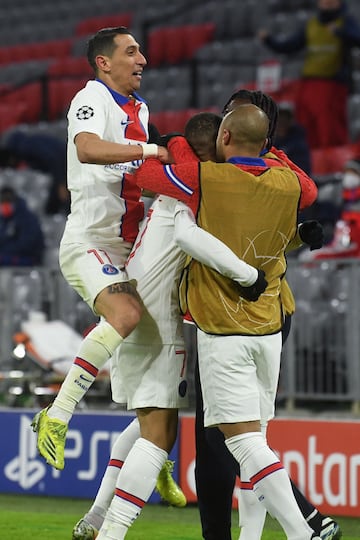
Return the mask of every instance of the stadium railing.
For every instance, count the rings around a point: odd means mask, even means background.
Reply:
[[[287,276],[296,300],[296,310],[293,316],[290,334],[283,351],[277,404],[289,411],[299,408],[306,409],[344,410],[357,415],[360,411],[360,262],[356,259],[328,259],[320,261],[302,262],[290,259]],[[1,268],[0,273],[0,308],[2,315],[2,323],[0,329],[0,372],[16,368],[17,362],[13,357],[14,335],[21,330],[22,322],[28,320],[30,312],[42,311],[49,320],[62,320],[81,334],[96,320],[89,308],[67,284],[57,268]],[[189,401],[194,407],[194,395]],[[193,359],[189,358],[189,365],[193,366]]]

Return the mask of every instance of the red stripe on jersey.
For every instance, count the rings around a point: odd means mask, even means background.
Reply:
[[[263,469],[256,474],[252,477],[251,476],[251,481],[253,485],[258,482],[267,477],[267,476],[284,468],[282,464],[280,462],[276,462]]]
[[[77,365],[82,368],[86,371],[91,375],[95,377],[97,376],[99,370],[96,367],[85,360],[79,357],[76,357],[74,363],[76,365]]]
[[[140,200],[141,190],[135,182],[134,175],[124,174],[123,178],[121,195],[125,202],[126,210],[121,220],[121,229],[120,233],[123,239],[127,242],[133,243],[136,239],[139,228],[139,224],[144,216],[144,203]]]
[[[108,465],[108,466],[112,466],[121,469],[124,463],[124,461],[112,458],[112,459],[109,460]]]
[[[127,492],[116,487],[115,491],[115,495],[141,508],[145,505],[145,501],[139,498],[134,495]]]
[[[124,175],[121,196],[124,199],[126,208],[121,220],[121,228],[119,232],[120,236],[127,242],[133,243],[138,233],[139,223],[144,218],[144,206],[143,202],[139,200],[141,195],[141,190],[137,185],[132,175]],[[137,103],[135,99],[130,98],[128,102],[119,106],[127,116],[127,123],[126,127],[121,127],[125,138],[141,142],[147,142],[147,131],[140,120],[139,115],[142,105],[141,101]]]
[[[124,130],[124,134],[127,139],[132,139],[136,141],[142,142],[146,142],[147,140],[146,130],[141,122],[139,117],[139,113],[141,108],[142,103],[136,103],[134,99],[130,99],[126,104],[120,106],[123,111],[127,114],[128,119],[128,123]]]
[[[152,207],[148,210],[146,224],[138,241],[133,247],[131,252],[125,264],[126,267],[127,265],[129,260],[132,259],[135,255],[137,250],[138,250],[142,243],[143,238],[147,230],[148,225],[152,217],[153,211]]]

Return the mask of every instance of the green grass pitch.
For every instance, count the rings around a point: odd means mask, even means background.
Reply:
[[[86,500],[2,494],[0,498],[0,512],[1,540],[22,540],[26,539],[47,540],[71,540],[71,532],[73,526],[89,508],[91,501]],[[201,540],[201,532],[198,511],[195,505],[181,509],[171,508],[164,505],[148,505],[143,510],[140,516],[128,532],[127,539],[132,540],[147,540],[151,539],[162,540]],[[343,530],[343,540],[360,540],[360,516],[358,519],[348,518],[336,518]],[[285,540],[285,536],[276,522],[270,518],[266,521],[266,527],[263,534],[262,540]],[[233,512],[233,540],[238,540],[239,530],[237,524],[237,512]]]

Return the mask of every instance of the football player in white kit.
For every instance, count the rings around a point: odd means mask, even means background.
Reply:
[[[198,343],[199,365],[204,404],[205,426],[218,426],[224,434],[228,448],[240,465],[242,479],[247,480],[255,498],[279,521],[289,540],[320,540],[298,508],[288,476],[281,463],[268,446],[261,429],[273,415],[280,363],[281,344],[282,308],[280,297],[280,284],[286,269],[284,251],[296,236],[298,208],[303,192],[298,175],[285,166],[268,166],[272,160],[258,157],[262,149],[266,148],[269,120],[265,112],[251,103],[238,107],[223,118],[217,140],[217,154],[221,163],[185,163],[161,166],[151,159],[135,175],[146,178],[148,189],[152,179],[157,184],[166,177],[175,185],[195,186],[200,183],[201,197],[197,219],[199,224],[234,247],[237,254],[251,264],[262,259],[269,285],[264,295],[256,303],[242,302],[235,287],[220,274],[192,259],[181,291],[198,329]]]
[[[131,174],[147,157],[157,157],[164,162],[170,161],[167,148],[148,143],[148,105],[137,95],[146,61],[138,44],[126,27],[100,29],[89,41],[87,55],[95,74],[95,80],[91,80],[73,97],[68,114],[68,185],[71,195],[71,210],[61,242],[59,258],[62,272],[68,282],[101,318],[100,322],[85,338],[53,404],[35,415],[32,425],[38,436],[38,450],[48,463],[60,470],[64,468],[64,451],[67,427],[76,406],[91,386],[98,372],[140,320],[142,312],[141,302],[135,288],[129,281],[124,265],[138,231],[138,226],[143,217],[143,204],[140,199],[141,193]]]
[[[128,528],[138,515],[154,489],[158,474],[174,443],[177,433],[178,409],[187,404],[186,355],[183,333],[183,324],[179,309],[178,286],[186,255],[178,244],[179,240],[188,253],[244,286],[250,286],[248,292],[254,294],[253,300],[260,294],[251,286],[258,281],[258,271],[237,258],[231,250],[197,226],[193,216],[187,207],[175,199],[159,195],[151,206],[138,234],[126,266],[129,277],[137,281],[137,289],[144,303],[144,312],[141,321],[121,345],[112,361],[111,380],[114,400],[122,404],[125,398],[129,409],[136,409],[141,431],[136,420],[121,434],[113,447],[109,464],[97,496],[91,509],[75,527],[73,534],[73,540],[89,538],[78,533],[92,528],[93,538],[100,527],[99,538],[123,539]],[[207,134],[202,148],[203,158],[215,159],[215,138],[221,118],[211,113],[202,113],[193,117]],[[113,497],[103,528],[101,526],[105,511]],[[134,445],[130,448],[130,437],[134,438]],[[267,282],[261,282],[261,292],[265,287]]]

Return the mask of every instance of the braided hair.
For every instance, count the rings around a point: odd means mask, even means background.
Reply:
[[[245,89],[240,89],[231,96],[224,107],[222,113],[225,114],[229,111],[229,106],[233,100],[242,100],[247,101],[257,106],[265,112],[269,120],[269,128],[267,136],[268,140],[267,149],[269,151],[273,144],[273,140],[278,120],[278,107],[275,101],[268,95],[258,90],[253,91]]]

